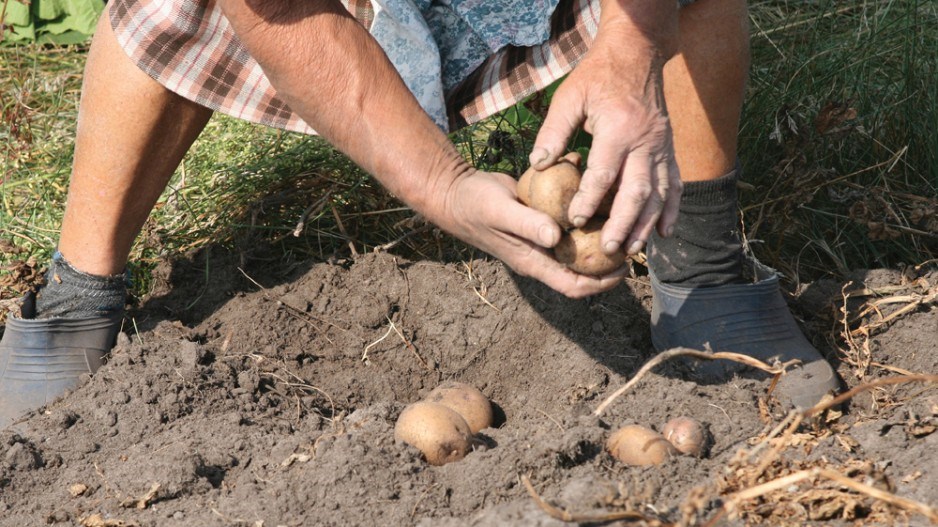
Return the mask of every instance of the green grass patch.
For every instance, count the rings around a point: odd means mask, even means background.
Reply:
[[[753,65],[739,142],[748,181],[756,187],[740,198],[750,241],[759,256],[792,276],[811,279],[856,268],[913,265],[934,259],[938,251],[938,141],[934,132],[938,119],[936,81],[938,77],[938,4],[928,1],[834,2],[771,2],[755,2],[751,10]]]

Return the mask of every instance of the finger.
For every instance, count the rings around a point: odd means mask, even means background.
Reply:
[[[683,192],[683,184],[680,175],[680,171],[676,161],[673,156],[669,159],[668,166],[668,176],[669,184],[668,193],[665,199],[664,207],[658,225],[658,231],[661,236],[666,237],[671,236],[678,219],[681,196]]]
[[[653,168],[654,179],[651,186],[655,189],[650,195],[625,244],[628,254],[636,254],[645,246],[663,211],[666,198],[669,192],[668,163],[659,161]]]
[[[610,137],[610,134],[597,133],[594,138],[594,144],[587,161],[587,167],[583,174],[578,191],[571,200],[568,212],[570,221],[577,227],[583,226],[586,222],[596,211],[608,192],[614,187],[628,153],[628,145],[623,141]]]
[[[583,118],[582,104],[574,101],[567,93],[562,84],[555,94],[545,119],[539,131],[529,158],[529,162],[535,169],[542,170],[552,166],[565,151],[570,138],[581,125]]]
[[[594,277],[578,274],[570,270],[546,254],[537,257],[531,257],[529,272],[523,272],[529,266],[519,266],[516,270],[539,281],[570,298],[582,298],[610,290],[620,284],[629,269],[625,266],[607,275],[600,277]]]
[[[560,228],[556,222],[546,214],[530,208],[514,200],[510,200],[493,206],[493,227],[506,233],[512,234],[544,248],[552,248],[559,242],[561,234]]]
[[[615,197],[609,219],[604,225],[601,237],[602,248],[605,253],[610,254],[620,249],[626,239],[631,233],[640,215],[645,208],[653,192],[651,159],[647,154],[639,151],[633,151],[627,159],[621,183]],[[627,247],[630,253],[634,247]]]

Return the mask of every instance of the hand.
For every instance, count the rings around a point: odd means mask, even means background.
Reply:
[[[427,217],[446,231],[501,260],[521,275],[533,277],[570,298],[580,298],[611,289],[620,283],[625,272],[625,268],[607,276],[598,278],[577,274],[555,260],[546,249],[555,246],[561,235],[560,227],[547,215],[524,206],[516,200],[516,181],[506,174],[471,171],[455,179],[441,198],[436,211],[428,211]]]
[[[677,217],[682,185],[673,150],[672,135],[663,95],[662,67],[669,55],[654,47],[633,31],[617,25],[601,25],[597,37],[588,53],[555,93],[548,114],[535,142],[530,161],[535,168],[542,169],[554,163],[563,153],[572,135],[580,125],[593,136],[593,143],[579,190],[570,204],[569,215],[574,225],[581,226],[593,215],[607,192],[615,192],[611,214],[602,231],[601,241],[604,252],[612,253],[624,246],[630,254],[637,253],[646,243],[656,225],[661,236],[669,236]]]

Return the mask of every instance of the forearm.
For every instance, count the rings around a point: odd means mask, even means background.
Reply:
[[[614,33],[620,44],[627,44],[637,51],[653,53],[665,61],[677,52],[679,36],[678,19],[678,9],[675,1],[665,0],[601,0],[601,14],[599,26],[599,36]]]
[[[446,137],[421,108],[379,46],[361,25],[350,16],[338,2],[316,1],[305,2],[278,0],[220,0],[220,4],[238,36],[263,69],[280,96],[314,129],[378,180],[391,192],[417,210],[434,218],[434,198],[441,196],[454,179],[471,170]]]

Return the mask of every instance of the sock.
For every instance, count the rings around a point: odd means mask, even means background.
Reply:
[[[712,286],[745,282],[743,275],[743,250],[738,226],[736,185],[739,171],[738,167],[729,173],[715,180],[685,183],[680,206],[680,215],[671,237],[662,238],[655,232],[650,240],[648,254],[648,266],[660,282],[692,286]]]
[[[46,275],[46,284],[37,294],[37,318],[78,318],[107,316],[121,312],[124,308],[126,297],[126,276],[123,274],[107,276],[98,276],[82,272],[71,266],[57,250]]]

